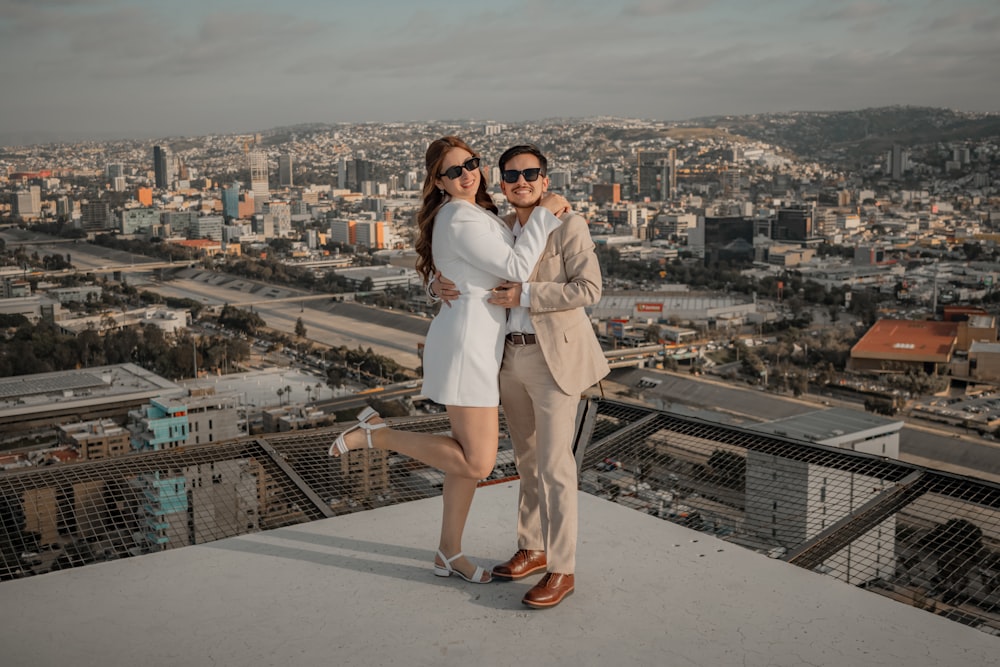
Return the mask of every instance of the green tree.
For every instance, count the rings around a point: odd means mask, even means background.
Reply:
[[[219,324],[246,333],[247,335],[254,336],[258,330],[266,326],[265,322],[257,313],[240,309],[227,304],[223,308],[219,316]]]

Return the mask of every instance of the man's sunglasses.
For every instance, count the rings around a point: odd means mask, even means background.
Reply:
[[[504,182],[511,184],[517,183],[522,174],[526,182],[535,182],[541,174],[541,168],[530,168],[523,170],[503,170],[502,175]]]
[[[463,169],[470,172],[476,169],[480,166],[480,157],[471,157],[462,164],[453,166],[440,173],[438,177],[447,177],[452,180],[459,178],[462,175]]]

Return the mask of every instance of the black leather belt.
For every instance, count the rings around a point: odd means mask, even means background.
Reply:
[[[506,341],[514,345],[522,346],[536,344],[537,340],[535,334],[527,333],[508,333],[505,337]]]

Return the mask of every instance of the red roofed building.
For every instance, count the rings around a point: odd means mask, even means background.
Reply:
[[[876,322],[851,350],[848,370],[875,372],[902,372],[912,369],[932,373],[939,373],[950,363],[958,342],[959,323],[924,320],[898,320],[884,319]]]
[[[15,181],[22,181],[46,179],[52,177],[52,171],[47,169],[31,172],[12,172],[9,176],[10,180]]]
[[[60,463],[69,463],[74,462],[80,459],[79,454],[74,449],[68,448],[57,448],[59,449],[54,449],[48,452],[48,457]]]

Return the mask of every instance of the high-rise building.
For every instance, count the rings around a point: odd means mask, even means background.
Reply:
[[[167,189],[171,186],[176,177],[176,165],[170,149],[162,146],[154,146],[153,152],[154,174],[155,186],[160,189]]]
[[[58,217],[65,218],[72,216],[74,209],[74,202],[68,196],[61,196],[56,199],[56,214]],[[150,200],[150,206],[151,204],[151,198]]]
[[[33,219],[39,217],[41,213],[41,189],[38,185],[33,185],[24,190],[19,190],[15,195],[13,201],[14,215],[24,219]]]
[[[755,231],[754,220],[739,216],[718,217],[708,216],[699,216],[696,225],[688,228],[688,246],[694,255],[705,259],[705,264],[714,264],[722,260],[751,261],[753,257],[753,243]]]
[[[337,183],[338,189],[344,189],[347,187],[348,171],[348,165],[351,161],[346,157],[341,157],[338,162]]]
[[[838,232],[837,222],[839,210],[829,207],[824,207],[816,209],[813,228],[816,235],[826,238],[830,238]]]
[[[239,203],[240,185],[237,181],[222,187],[221,196],[223,207],[223,216],[230,220],[239,218]]]
[[[263,207],[264,213],[271,215],[274,219],[275,233],[280,237],[286,237],[290,235],[292,230],[291,221],[291,208],[288,202],[269,202]]]
[[[376,165],[375,162],[361,157],[356,158],[346,160],[346,171],[344,186],[354,192],[361,192],[363,184],[367,181],[377,181]]]
[[[890,170],[892,180],[902,180],[903,173],[909,169],[909,153],[897,144],[894,144],[889,154]]]
[[[268,167],[267,155],[264,151],[257,149],[253,149],[247,153],[251,185],[250,189],[254,194],[254,199],[257,206],[260,206],[269,200]]]
[[[163,211],[160,216],[160,224],[168,227],[172,236],[187,237],[190,230],[194,228],[196,220],[198,216],[195,211]]]
[[[802,207],[780,209],[772,226],[771,238],[775,240],[784,240],[803,241],[814,236],[813,223],[814,217],[812,207]]]
[[[677,195],[677,176],[676,153],[675,147],[668,150],[668,155],[667,160],[669,169],[667,189],[667,198],[672,199]]]
[[[188,238],[193,239],[210,239],[216,241],[222,241],[222,229],[224,221],[222,216],[199,216],[194,219],[193,223],[188,230]]]
[[[275,223],[274,216],[270,214],[255,214],[252,219],[254,234],[264,239],[270,239],[275,237]]]
[[[107,178],[110,183],[116,178],[125,176],[123,164],[119,162],[107,164],[105,169]]]
[[[592,186],[592,198],[594,202],[600,205],[611,204],[618,204],[621,200],[621,185],[618,183],[599,183]]]
[[[375,249],[379,249],[385,247],[385,234],[384,223],[372,221],[361,221],[356,223],[354,231],[355,237],[355,243],[360,246]]]
[[[278,164],[279,174],[279,185],[283,187],[289,187],[293,186],[293,176],[292,172],[293,168],[293,159],[291,154],[285,153],[279,156]]]
[[[571,184],[571,176],[570,172],[563,170],[556,170],[554,171],[550,171],[548,175],[550,179],[550,185],[553,189],[557,189],[561,190],[569,188]]]
[[[329,235],[329,241],[332,243],[339,243],[345,245],[353,245],[355,242],[355,229],[356,223],[352,220],[333,220],[330,222]]]
[[[635,196],[639,198],[649,197],[652,201],[668,201],[673,198],[676,193],[676,148],[672,148],[665,150],[646,150],[640,149],[637,154],[637,166],[635,188]]]
[[[111,230],[114,226],[114,221],[110,204],[106,202],[89,202],[81,205],[81,228],[87,232],[98,232]]]
[[[724,197],[734,197],[740,194],[741,188],[741,170],[737,168],[724,168],[720,174],[720,181],[722,192]]]

